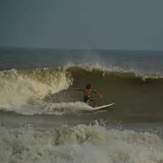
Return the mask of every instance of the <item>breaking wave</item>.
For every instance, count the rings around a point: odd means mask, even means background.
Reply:
[[[162,100],[159,98],[163,91],[163,78],[158,75],[141,75],[136,73],[136,72],[120,70],[115,71],[115,69],[105,69],[105,67],[100,67],[99,65],[89,66],[80,65],[75,67],[71,64],[58,69],[54,68],[32,69],[17,70],[13,69],[0,72],[0,85],[1,89],[0,94],[0,109],[4,111],[12,111],[21,114],[33,115],[34,114],[54,114],[61,115],[65,113],[91,109],[88,105],[82,102],[83,98],[82,91],[76,91],[76,87],[77,88],[83,89],[88,82],[92,84],[95,88],[103,94],[103,99],[96,98],[96,105],[101,105],[106,104],[111,102],[115,102],[120,109],[119,111],[123,112],[127,115],[135,115],[139,116],[139,114],[148,116],[148,113],[151,117],[157,111],[158,117],[162,112]]]
[[[72,82],[71,78],[68,73],[62,70],[37,69],[33,70],[20,70],[20,71],[13,69],[14,70],[2,71],[0,73],[0,85],[1,89],[0,94],[0,108],[4,108],[9,110],[13,108],[18,108],[23,106],[23,105],[35,103],[39,102],[39,101],[49,94],[53,94],[65,89],[66,89],[70,86]]]
[[[42,131],[37,131],[32,128],[16,129],[10,129],[0,128],[0,158],[2,162],[14,162],[21,163],[19,162],[29,163],[51,162],[60,163],[72,163],[76,162],[81,163],[122,163],[146,163],[144,162],[153,163],[159,163],[163,162],[163,139],[159,136],[153,133],[147,132],[137,132],[132,130],[128,130],[108,129],[104,127],[97,125],[80,125],[73,127],[64,127],[52,130]]]

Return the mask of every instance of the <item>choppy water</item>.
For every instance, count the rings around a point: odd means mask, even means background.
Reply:
[[[117,163],[122,162],[145,163],[143,162],[159,163],[163,162],[163,136],[162,129],[163,112],[162,108],[163,104],[162,100],[163,84],[163,56],[161,52],[144,52],[93,50],[69,50],[27,49],[0,49],[0,125],[1,123],[0,132],[0,159],[4,162],[75,162],[81,163],[90,162]],[[83,102],[83,92],[78,90],[78,88],[83,89],[87,83],[92,83],[93,87],[103,94],[103,98],[96,96],[96,106],[114,102],[117,104],[107,111],[95,112],[89,112],[92,108]]]

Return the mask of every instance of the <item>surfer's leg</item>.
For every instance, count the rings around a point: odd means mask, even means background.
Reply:
[[[93,107],[95,107],[96,106],[95,99],[91,98],[89,98],[87,104],[88,104]]]

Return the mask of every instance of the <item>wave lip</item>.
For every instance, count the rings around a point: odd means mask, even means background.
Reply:
[[[100,72],[104,75],[110,74],[114,74],[118,76],[123,75],[121,76],[126,75],[131,75],[136,77],[140,77],[144,80],[149,79],[163,79],[163,75],[159,72],[151,72],[141,71],[137,69],[131,68],[124,68],[117,66],[108,65],[96,63],[92,64],[79,64],[70,63],[66,64],[63,68],[65,70],[76,70],[74,69],[81,71],[79,70],[84,70],[88,72],[93,72],[95,71]]]

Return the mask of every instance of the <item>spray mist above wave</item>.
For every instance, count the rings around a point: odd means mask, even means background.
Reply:
[[[152,133],[146,132],[138,132],[130,130],[107,129],[98,125],[93,126],[91,125],[88,126],[84,125],[80,125],[73,127],[65,127],[52,130],[42,131],[38,131],[31,128],[12,129],[0,128],[0,154],[1,152],[0,158],[2,162],[21,162],[28,163],[26,162],[34,163],[41,162],[72,163],[76,162],[81,163],[100,163],[98,162],[106,163],[111,162],[122,163],[135,163],[139,162],[142,163],[146,162],[151,163],[161,163],[163,160],[163,139],[157,135]]]
[[[33,70],[21,70],[19,71],[15,70],[1,71],[0,74],[0,85],[1,89],[0,94],[0,107],[3,108],[8,108],[9,110],[13,107],[17,107],[25,105],[25,104],[34,102],[43,98],[49,94],[53,94],[62,90],[66,89],[71,85],[72,81],[71,77],[70,76],[66,71],[62,70],[58,70],[40,69],[35,69]]]

